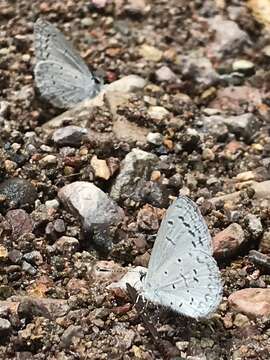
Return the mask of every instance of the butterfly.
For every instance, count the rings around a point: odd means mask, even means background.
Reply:
[[[85,63],[77,52],[58,29],[48,22],[40,18],[34,24],[36,64],[34,71],[36,85],[43,97],[55,106],[61,108],[69,108],[83,100],[95,97],[100,91],[103,85],[102,80],[92,74]]]
[[[186,197],[180,195],[168,209],[159,229],[154,245],[150,259],[147,273],[142,283],[140,293],[143,298],[152,302],[169,308],[177,312],[190,317],[197,318],[207,317],[217,309],[222,297],[222,286],[220,274],[218,266],[212,255],[211,237],[207,226],[202,216],[198,207],[193,201]]]

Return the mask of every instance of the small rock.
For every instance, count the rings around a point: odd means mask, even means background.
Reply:
[[[114,200],[118,201],[122,198],[125,199],[130,198],[140,200],[141,198],[141,192],[145,185],[145,181],[149,180],[152,172],[154,168],[157,164],[159,160],[157,156],[153,154],[143,151],[139,149],[134,149],[126,155],[125,159],[121,162],[120,172],[117,177],[113,186],[112,187],[110,195]]]
[[[162,211],[147,204],[146,203],[139,211],[137,217],[137,223],[140,229],[148,231],[150,230],[157,231],[159,228],[159,219],[161,216]]]
[[[232,55],[233,51],[240,51],[243,46],[249,42],[249,37],[244,31],[240,29],[236,22],[222,18],[219,14],[210,20],[209,19],[210,28],[215,31],[215,37],[213,43],[209,47],[209,52],[212,56],[221,57],[228,55]]]
[[[11,226],[13,239],[17,239],[18,238],[24,234],[29,233],[31,233],[33,229],[33,225],[31,217],[29,215],[25,210],[21,209],[17,209],[13,210],[7,211],[6,218],[8,222]]]
[[[143,44],[140,49],[139,52],[140,55],[146,60],[155,62],[159,62],[162,58],[162,51],[161,51],[155,47],[145,44]]]
[[[158,122],[160,122],[166,119],[169,115],[170,114],[168,110],[163,107],[159,106],[151,106],[148,110],[148,114],[152,120],[154,120]]]
[[[179,60],[182,66],[182,73],[185,78],[192,80],[201,85],[201,83],[204,87],[208,87],[215,84],[218,79],[218,74],[213,67],[213,66],[209,59],[197,52],[193,52],[183,57]]]
[[[11,329],[11,324],[8,320],[1,318],[0,319],[0,333],[2,334],[10,331]]]
[[[62,236],[54,243],[54,247],[61,253],[68,254],[74,254],[79,248],[79,242],[76,238],[67,236]]]
[[[29,263],[35,265],[39,265],[43,263],[43,259],[41,253],[39,251],[35,250],[34,251],[24,254],[23,258]]]
[[[61,202],[74,214],[80,217],[86,235],[92,234],[93,242],[100,248],[104,250],[109,249],[111,245],[112,236],[111,231],[113,227],[119,224],[124,216],[124,211],[101,190],[93,184],[88,182],[78,181],[65,186],[59,190],[58,195]]]
[[[46,207],[48,208],[52,208],[56,210],[59,208],[59,204],[60,205],[58,200],[56,199],[51,199],[53,200],[49,200],[45,202]]]
[[[155,145],[159,146],[160,145],[163,143],[163,138],[162,134],[158,133],[149,132],[147,136],[147,142],[152,144]]]
[[[246,114],[235,116],[231,116],[229,117],[224,119],[224,123],[228,126],[229,131],[230,131],[236,135],[242,137],[246,140],[250,140],[254,134],[254,133],[260,129],[260,123],[256,116],[254,114],[250,113],[246,113]]]
[[[53,224],[54,229],[57,233],[62,234],[65,232],[66,228],[65,223],[63,219],[56,219]]]
[[[80,146],[83,136],[87,135],[88,129],[77,126],[71,125],[55,130],[52,136],[52,139],[56,145],[61,146]]]
[[[177,77],[176,76],[172,70],[168,67],[166,66],[162,66],[162,67],[158,69],[155,73],[156,78],[158,82],[166,81],[168,82],[175,81]]]
[[[109,179],[111,175],[110,170],[105,160],[98,159],[96,155],[94,155],[91,160],[91,165],[94,171],[96,177],[101,178],[107,180]]]
[[[245,74],[250,74],[254,73],[255,64],[250,61],[246,60],[237,60],[233,62],[232,67],[234,71],[241,72]]]
[[[42,167],[47,167],[52,165],[56,165],[58,162],[57,157],[54,155],[48,154],[50,155],[47,155],[41,159],[40,160],[39,162]]]
[[[61,337],[61,342],[63,347],[68,348],[72,345],[73,338],[76,337],[82,338],[83,336],[82,326],[78,326],[70,325],[63,333]]]
[[[0,245],[0,260],[3,260],[8,258],[8,252],[7,248],[2,245]]]
[[[260,242],[259,249],[262,253],[270,253],[270,231],[268,230],[269,231],[265,231],[262,238]]]
[[[216,136],[218,140],[222,140],[228,133],[228,131],[240,137],[243,137],[245,140],[250,141],[255,132],[259,130],[260,124],[258,120],[254,114],[248,113],[242,115],[226,117],[219,115],[215,115],[207,117],[203,117],[203,122],[205,129],[215,136]]]
[[[254,237],[258,237],[262,234],[263,230],[262,224],[260,219],[255,215],[253,214],[248,214],[245,219],[247,223],[248,227],[249,230]]]
[[[37,272],[36,268],[32,266],[32,265],[25,261],[23,261],[22,264],[22,270],[30,274],[31,275],[36,275],[37,273]]]
[[[229,258],[236,253],[240,246],[244,243],[245,239],[245,235],[243,230],[241,226],[237,223],[233,223],[223,230],[214,236],[213,241],[212,239],[213,245],[213,253],[216,258]]]
[[[109,289],[119,288],[125,291],[126,291],[126,285],[127,283],[134,287],[138,292],[142,290],[142,275],[146,274],[147,273],[147,269],[141,266],[137,266],[137,267],[130,269],[121,279],[116,282],[112,283],[106,287]]]
[[[252,318],[263,317],[270,319],[270,289],[266,288],[247,288],[235,292],[229,296],[228,301],[231,306],[238,312],[241,312]]]
[[[10,261],[14,264],[18,264],[21,263],[21,262],[23,255],[19,250],[14,249],[12,250],[8,253],[8,257]]]
[[[11,178],[13,179],[8,179],[4,181],[0,184],[0,195],[5,196],[9,203],[17,207],[23,207],[27,205],[33,205],[37,197],[37,192],[34,186],[28,181],[23,179],[17,178]]]
[[[53,319],[64,316],[69,310],[69,306],[67,300],[60,299],[40,298],[35,298],[24,296],[22,297],[14,297],[15,301],[19,302],[18,313],[21,318],[26,318],[30,320],[36,316],[40,316],[48,318]]]
[[[245,327],[249,325],[250,323],[248,317],[240,313],[238,314],[236,314],[233,324],[238,327]]]

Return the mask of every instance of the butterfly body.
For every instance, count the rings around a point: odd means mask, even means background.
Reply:
[[[95,97],[100,91],[102,86],[102,82],[95,78],[79,55],[69,42],[65,38],[61,32],[48,22],[39,18],[34,25],[35,41],[35,50],[37,62],[34,71],[36,84],[42,96],[54,105],[60,108],[68,108],[73,106],[79,102],[89,98]]]

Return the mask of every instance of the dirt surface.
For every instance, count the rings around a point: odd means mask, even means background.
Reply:
[[[77,1],[2,1],[0,5],[0,125],[0,359],[62,359],[186,359],[195,360],[234,359],[269,359],[270,337],[270,259],[270,183],[269,88],[270,37],[267,26],[267,10],[261,21],[255,1],[226,1],[180,1],[113,0]],[[199,321],[186,318],[156,306],[149,305],[144,319],[135,309],[129,296],[122,291],[106,289],[107,285],[116,280],[128,266],[147,266],[156,234],[165,209],[178,194],[190,196],[199,205],[214,240],[214,255],[218,261],[224,285],[222,304],[212,318]],[[116,92],[106,94],[101,106],[76,107],[65,114],[43,100],[35,88],[33,70],[35,63],[33,25],[39,15],[56,25],[73,43],[91,69],[102,74],[106,84],[122,79]],[[127,85],[126,75],[140,75],[140,85]]]

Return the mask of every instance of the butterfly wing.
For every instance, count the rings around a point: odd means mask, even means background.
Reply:
[[[79,71],[67,64],[62,64],[52,61],[40,61],[36,66],[34,72],[37,86],[42,96],[56,107],[63,108],[71,107],[83,100],[89,97],[90,98],[97,94],[96,87],[94,80],[87,78]]]
[[[221,281],[218,267],[212,255],[211,238],[206,224],[196,204],[186,197],[179,197],[169,208],[161,224],[153,249],[144,285],[144,296],[149,300],[171,308],[176,311],[195,318],[206,316],[215,310],[219,303],[221,298]]]
[[[38,18],[34,26],[35,40],[35,47],[37,62],[34,71],[36,84],[42,96],[54,105],[61,108],[66,108],[71,107],[83,100],[88,98],[92,98],[98,94],[101,88],[102,84],[97,82],[80,56],[72,46],[65,38],[61,32],[48,22]]]
[[[35,50],[37,62],[49,60],[58,62],[68,64],[86,75],[92,77],[92,75],[89,70],[87,66],[77,51],[73,47],[65,38],[64,36],[58,29],[48,22],[40,18],[34,23],[35,46]]]

